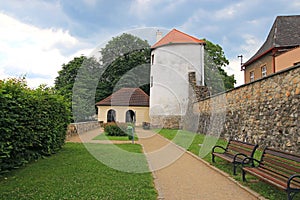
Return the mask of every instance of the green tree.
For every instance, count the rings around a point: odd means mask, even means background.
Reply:
[[[72,100],[72,91],[73,87],[77,74],[78,71],[81,66],[86,58],[85,56],[79,56],[81,57],[76,57],[72,60],[66,64],[64,64],[62,65],[62,69],[58,72],[58,76],[55,79],[55,84],[54,88],[58,91],[65,97],[68,102],[71,102]]]
[[[204,39],[206,43],[205,48],[205,84],[211,88],[212,95],[223,91],[226,90],[234,88],[234,83],[235,85],[236,81],[234,78],[234,74],[229,76],[223,68],[224,67],[230,64],[229,63],[229,62],[225,56],[224,52],[221,46],[213,43],[208,40]]]
[[[60,94],[64,96],[65,100],[68,102],[70,110],[72,110],[73,118],[74,121],[84,121],[92,118],[90,117],[95,114],[95,107],[93,106],[95,98],[95,94],[96,88],[101,71],[100,65],[98,61],[93,57],[88,58],[85,56],[75,57],[75,58],[66,64],[62,64],[62,69],[58,72],[58,76],[55,80],[55,88]],[[91,107],[91,99],[93,103]]]
[[[95,104],[95,100],[97,84],[102,71],[102,69],[98,61],[94,57],[90,57],[85,59],[77,73],[76,79],[73,86],[72,93],[72,108],[73,118],[75,122],[87,121],[91,120],[95,120],[96,109]]]
[[[123,87],[139,87],[149,94],[149,84],[143,84],[148,81],[150,74],[150,46],[147,41],[139,38],[130,34],[125,33],[114,38],[107,43],[105,47],[101,49],[101,58],[100,62],[105,70],[102,74],[97,88],[96,97],[97,101],[101,100],[113,93],[113,90],[117,90]]]

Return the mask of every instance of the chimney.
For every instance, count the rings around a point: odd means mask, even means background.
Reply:
[[[162,32],[161,32],[158,30],[157,29],[156,36],[156,42],[158,42],[162,37]]]

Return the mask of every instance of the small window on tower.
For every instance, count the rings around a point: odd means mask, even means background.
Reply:
[[[152,54],[151,59],[151,63],[153,66],[154,62],[154,54]]]

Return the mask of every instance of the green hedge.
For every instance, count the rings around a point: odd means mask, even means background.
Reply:
[[[51,155],[61,148],[65,140],[66,129],[70,119],[70,112],[62,96],[58,95],[51,89],[43,87],[34,90],[27,87],[24,79],[7,79],[9,80],[0,81],[0,174],[12,169],[20,166],[32,160],[38,159],[39,157]]]
[[[108,122],[110,123],[105,123],[104,126],[104,130],[107,134],[109,136],[127,136],[127,125],[126,123],[122,123]]]

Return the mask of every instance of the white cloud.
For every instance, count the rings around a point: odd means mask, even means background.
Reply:
[[[261,46],[263,42],[254,36],[249,34],[244,34],[246,35],[242,35],[242,37],[244,40],[244,42],[239,48],[245,59],[250,59],[258,50]],[[247,60],[244,60],[244,61],[245,62]]]
[[[53,85],[54,79],[57,75],[57,71],[60,70],[62,64],[70,60],[70,55],[64,55],[62,51],[66,51],[75,53],[80,46],[82,44],[68,32],[60,29],[41,29],[21,22],[0,12],[0,64],[1,68],[0,73],[0,78],[6,78],[10,76],[28,75],[28,84],[31,86],[37,86],[43,83]],[[30,78],[33,76],[34,74],[34,78]]]
[[[220,10],[217,10],[214,15],[212,15],[215,19],[219,20],[232,19],[235,17],[236,17],[236,15],[241,6],[241,4],[237,3],[239,4],[236,4],[232,5]]]
[[[186,0],[169,0],[165,1],[157,0],[133,0],[130,6],[130,13],[138,17],[138,19],[143,19],[141,20],[148,19],[152,17],[150,16],[154,17],[157,14],[161,15],[162,13],[165,15],[169,13],[171,13],[178,10],[179,7],[180,9],[180,5],[186,2]]]

